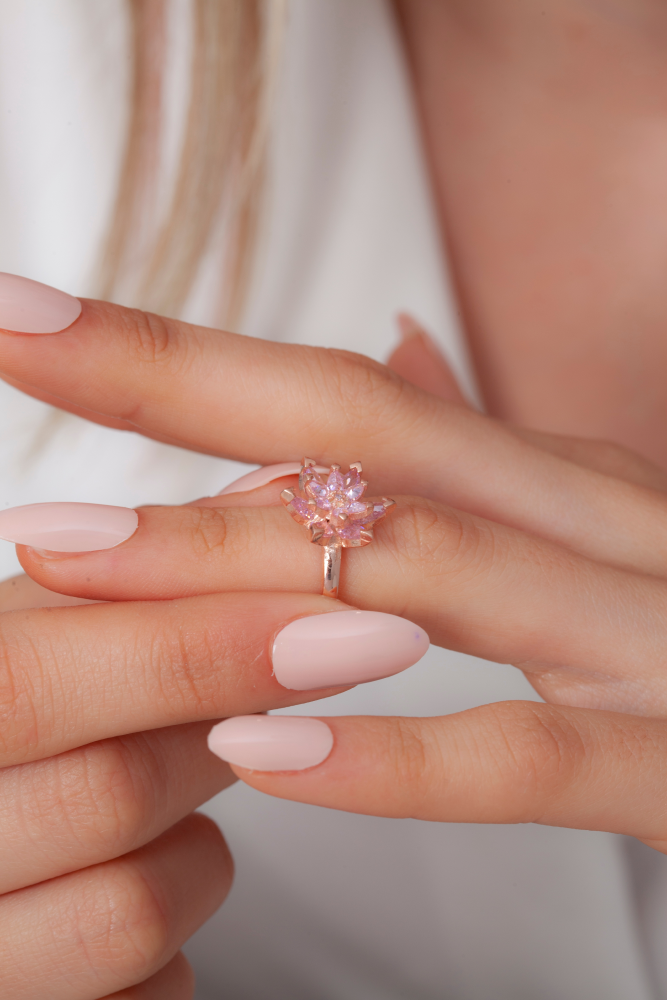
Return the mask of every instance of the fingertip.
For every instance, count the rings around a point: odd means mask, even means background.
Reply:
[[[414,665],[424,656],[430,645],[429,637],[421,627],[399,616],[380,612],[345,608],[328,614],[315,614],[293,620],[278,633],[272,646],[272,660],[275,677],[282,686],[290,690],[316,690],[338,685],[352,686],[394,675]]]
[[[82,310],[82,302],[73,296],[60,290],[20,275],[0,272],[0,328],[2,332],[14,334],[45,335],[59,333],[71,326],[80,317]]]
[[[331,728],[322,720],[303,716],[284,716],[252,715],[229,718],[213,727],[208,737],[208,749],[223,760],[242,769],[265,772],[301,771],[317,766],[325,761],[333,750],[334,738]]]
[[[388,367],[406,380],[424,391],[449,401],[468,405],[455,377],[447,361],[435,341],[414,317],[407,313],[399,313],[396,318],[402,341],[391,354],[387,362]]]

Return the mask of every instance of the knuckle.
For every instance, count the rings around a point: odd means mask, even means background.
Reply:
[[[393,533],[393,540],[402,560],[417,566],[424,572],[441,580],[444,566],[447,570],[447,577],[470,580],[487,571],[492,561],[496,569],[501,568],[507,557],[494,529],[490,524],[461,512],[421,500],[398,509],[385,526]]]
[[[216,573],[220,570],[223,557],[228,562],[239,560],[246,561],[251,553],[261,551],[266,544],[271,544],[275,539],[275,524],[270,515],[265,519],[262,508],[253,508],[252,515],[249,519],[247,509],[235,508],[188,507],[186,515],[191,549],[197,561],[210,563]]]
[[[392,767],[392,773],[396,774],[400,787],[412,788],[421,785],[428,768],[428,751],[422,735],[420,724],[421,720],[398,717],[393,720],[394,724],[388,731],[388,743],[386,748],[387,758]]]
[[[44,689],[42,679],[45,675],[45,650],[38,647],[31,635],[16,624],[17,613],[8,612],[0,625],[0,754],[8,756],[24,756],[39,745],[49,713],[49,703],[53,701],[55,692]],[[57,670],[53,675],[54,685],[57,677]],[[41,707],[41,714],[37,710],[38,701]],[[11,618],[14,628],[6,620]]]
[[[183,917],[184,904],[202,917],[209,915],[224,898],[231,883],[233,869],[224,839],[215,824],[198,814],[191,814],[156,841],[133,854],[66,877],[61,883],[58,901],[51,908],[50,928],[55,938],[70,943],[68,964],[84,965],[106,983],[112,974],[120,985],[143,981],[164,965],[181,941],[190,920]]]
[[[136,309],[122,310],[122,320],[131,360],[141,365],[158,366],[173,375],[184,374],[201,354],[201,346],[195,330],[171,319]]]
[[[551,706],[528,702],[518,703],[497,704],[491,708],[497,727],[497,735],[508,752],[502,756],[508,766],[506,777],[514,787],[519,786],[527,796],[527,801],[539,804],[556,799],[569,788],[574,778],[590,765],[591,747],[585,732],[568,718],[567,714]],[[540,816],[531,816],[536,821]]]
[[[216,674],[222,663],[223,655],[220,648],[216,648],[214,638],[205,630],[194,632],[179,613],[179,607],[177,603],[172,606],[174,621],[170,627],[165,628],[158,622],[152,641],[147,638],[150,662],[146,669],[153,674],[152,686],[163,705],[166,719],[176,722],[181,721],[184,714],[192,718],[206,717],[208,713],[215,712]]]
[[[405,391],[406,383],[382,365],[367,357],[338,349],[329,349],[320,357],[326,370],[322,372],[322,383],[330,397],[331,404],[336,407],[335,411],[346,414],[348,424],[357,431],[362,429],[366,439],[374,426],[381,426],[384,432],[399,419],[400,409],[398,405]]]
[[[59,828],[71,851],[79,851],[84,857],[93,855],[98,859],[113,857],[130,850],[138,841],[152,812],[158,780],[156,769],[147,758],[147,749],[142,747],[141,766],[137,768],[137,755],[130,751],[123,738],[83,748],[79,751],[56,759],[55,788],[62,791],[52,808],[61,812]]]
[[[190,519],[190,542],[194,555],[200,559],[207,559],[211,557],[220,557],[225,550],[228,537],[236,537],[236,532],[229,536],[226,512],[217,508],[197,507],[188,508],[188,515]]]
[[[21,839],[41,851],[46,836],[53,848],[75,868],[117,857],[143,843],[154,818],[165,782],[157,756],[143,733],[87,746],[37,763],[28,768],[19,765],[5,772],[5,783],[10,789],[11,815],[20,826]]]
[[[61,931],[69,940],[76,941],[90,967],[100,974],[110,970],[121,979],[136,976],[137,981],[147,977],[161,964],[170,947],[170,923],[160,896],[136,865],[125,864],[110,866],[96,872],[84,887],[79,886],[60,914]]]
[[[178,342],[177,327],[169,321],[157,315],[132,308],[123,314],[130,347],[137,361],[153,364],[170,358],[177,348]]]
[[[446,781],[447,768],[440,743],[437,719],[401,717],[393,717],[387,729],[383,726],[385,738],[382,744],[384,766],[388,764],[397,788],[401,789],[402,800],[397,815],[423,816],[433,812],[433,804],[441,798]]]

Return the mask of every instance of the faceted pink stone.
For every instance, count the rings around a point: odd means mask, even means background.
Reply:
[[[344,476],[339,470],[332,470],[325,484],[317,474],[308,475],[305,485],[305,493],[316,501],[318,508],[325,510],[343,511],[349,515],[365,512],[365,504],[359,503],[359,499],[364,493],[366,486],[360,482],[358,470],[352,469]]]
[[[368,522],[372,522],[377,520],[386,515],[386,509],[383,503],[372,503],[372,509],[368,512],[367,517],[363,519]]]
[[[299,497],[296,497],[287,505],[290,512],[299,522],[308,526],[320,519],[321,515],[309,505],[307,501]]]
[[[360,539],[361,533],[363,526],[360,522],[350,522],[340,529],[339,533],[342,538],[348,541],[355,541]]]
[[[314,478],[308,482],[305,488],[307,494],[308,494],[318,502],[323,504],[327,502],[328,494],[327,487],[317,479]]]
[[[299,486],[302,496],[296,496],[286,505],[296,520],[312,529],[315,533],[313,540],[322,545],[337,544],[357,546],[366,543],[370,538],[361,536],[363,531],[370,535],[375,522],[387,513],[383,503],[361,500],[367,485],[361,481],[358,468],[351,468],[345,475],[337,469],[332,469],[326,481],[310,467],[304,467],[300,475]]]

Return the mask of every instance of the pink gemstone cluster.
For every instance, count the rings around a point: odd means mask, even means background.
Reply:
[[[298,491],[286,490],[280,495],[293,519],[311,529],[311,541],[320,545],[335,545],[345,547],[361,547],[372,541],[374,525],[396,502],[384,497],[376,501],[362,499],[368,484],[360,478],[361,464],[357,463],[351,466],[348,472],[343,474],[338,465],[332,465],[326,482],[316,470],[314,461],[304,458],[299,478]]]

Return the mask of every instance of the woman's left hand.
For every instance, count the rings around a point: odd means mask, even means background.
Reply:
[[[374,545],[347,553],[342,598],[353,606],[400,615],[425,627],[434,643],[520,667],[549,704],[505,702],[438,719],[326,719],[335,736],[331,755],[301,772],[274,773],[285,717],[250,717],[261,771],[236,768],[245,781],[272,794],[359,812],[458,821],[543,823],[630,833],[667,852],[667,809],[662,796],[667,746],[667,686],[663,653],[667,643],[667,505],[661,472],[621,449],[549,440],[528,441],[497,423],[420,391],[367,359],[347,354],[246,340],[92,304],[69,330],[51,337],[0,337],[0,370],[22,388],[97,421],[249,461],[289,460],[305,453],[325,462],[363,459],[374,492],[410,491],[422,495],[398,497],[398,508],[378,526]],[[48,589],[96,600],[162,600],[231,590],[318,591],[322,553],[276,503],[285,480],[253,493],[216,498],[198,507],[144,509],[137,534],[114,550],[46,558],[30,548],[20,552],[25,571]],[[225,750],[226,721],[219,730],[218,749]],[[271,727],[270,753],[260,727]],[[237,750],[226,756],[241,765]]]

